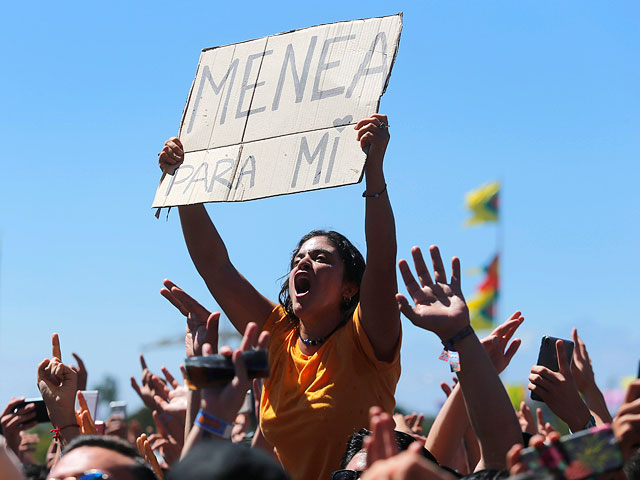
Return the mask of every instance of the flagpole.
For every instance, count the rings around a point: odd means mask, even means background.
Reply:
[[[504,223],[503,216],[502,199],[504,191],[504,179],[500,177],[499,182],[498,207],[498,220],[496,230],[496,254],[498,258],[497,272],[498,284],[498,294],[496,303],[495,320],[499,325],[501,322],[503,287],[502,276],[502,266],[504,259]]]

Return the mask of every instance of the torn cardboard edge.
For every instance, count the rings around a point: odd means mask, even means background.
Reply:
[[[303,125],[301,130],[297,130],[297,123],[296,130],[288,133],[279,133],[271,136],[259,138],[255,140],[245,141],[246,132],[253,112],[251,110],[254,105],[254,101],[258,87],[268,81],[273,84],[273,78],[269,77],[265,79],[261,76],[264,60],[266,56],[265,53],[270,46],[269,39],[278,39],[284,36],[302,32],[306,32],[310,30],[328,26],[334,27],[331,32],[336,31],[340,32],[340,28],[350,25],[359,24],[379,20],[378,29],[387,28],[387,30],[379,30],[371,29],[372,31],[367,32],[367,25],[359,25],[359,32],[363,32],[363,38],[367,33],[371,37],[372,33],[378,32],[373,43],[370,50],[364,54],[365,58],[369,58],[369,62],[364,66],[364,60],[361,60],[360,68],[365,67],[365,72],[368,76],[368,71],[383,68],[379,66],[371,68],[371,58],[377,52],[382,54],[386,61],[386,57],[389,57],[388,63],[388,67],[384,72],[384,80],[381,90],[377,86],[373,91],[369,86],[369,92],[364,91],[366,85],[363,83],[361,94],[357,98],[358,102],[353,105],[358,105],[362,103],[366,105],[366,101],[360,103],[360,97],[368,92],[369,98],[375,102],[375,111],[378,111],[382,96],[387,89],[393,65],[397,56],[402,28],[402,13],[390,16],[376,17],[365,19],[361,19],[350,21],[344,21],[324,24],[297,29],[292,30],[241,42],[234,44],[225,45],[203,49],[202,53],[233,47],[232,58],[241,58],[235,56],[237,45],[247,45],[254,41],[264,40],[264,44],[260,58],[260,64],[254,79],[255,83],[251,87],[251,97],[247,114],[242,123],[242,133],[239,142],[229,144],[225,144],[221,147],[211,147],[209,146],[187,152],[192,153],[214,150],[217,148],[226,148],[232,146],[248,145],[252,143],[267,142],[277,138],[297,135],[298,136],[311,132],[326,130],[330,131],[335,126],[335,120],[333,125],[327,125],[326,123],[322,126],[310,129],[304,129]],[[293,193],[299,193],[303,191],[308,191],[358,183],[362,180],[364,168],[358,168],[357,176],[347,179],[342,179],[340,184],[313,184],[303,190],[266,191],[253,195],[248,198],[237,198],[229,199],[231,192],[227,192],[223,197],[201,199],[191,202],[184,198],[180,200],[171,201],[169,203],[159,202],[163,204],[158,206],[157,197],[154,201],[153,207],[159,207],[161,208],[170,206],[225,201],[242,201],[255,200],[274,196],[285,195]],[[183,110],[180,131],[181,139],[183,130],[193,97],[196,93],[196,86],[203,69],[203,58],[201,53],[201,55],[195,77],[188,94],[187,101]],[[376,43],[380,32],[386,32],[394,35],[389,39],[390,49],[385,45],[385,50],[379,50],[375,48],[378,44]],[[343,65],[351,61],[351,64],[359,64],[356,58],[354,62],[353,57],[340,57],[337,65],[342,61]],[[291,71],[291,76],[295,75],[298,81],[297,73],[295,73],[296,61],[300,61],[300,57],[296,58],[294,49]],[[157,192],[167,180],[168,172],[163,172]],[[233,79],[230,86],[222,94],[227,96],[231,95],[233,86]],[[345,112],[341,109],[339,113],[336,106],[335,116],[339,119]],[[287,58],[286,57],[282,67],[281,78],[287,72],[285,71]],[[233,167],[233,176],[237,173],[239,166],[239,160]],[[356,125],[356,121],[351,116],[351,122],[343,125],[346,126]],[[218,114],[222,102],[218,101],[216,114]],[[292,37],[289,48],[296,39]],[[318,71],[322,65],[323,61],[319,61]],[[238,159],[243,149],[239,147]],[[211,132],[213,133],[215,126],[215,122],[211,128]],[[307,158],[307,161],[312,161],[315,156],[315,151],[312,159]],[[349,33],[352,33],[354,27],[350,27]],[[245,66],[245,78],[248,74]],[[242,106],[238,104],[238,113]],[[325,47],[328,41],[336,39],[325,40]],[[385,19],[389,21],[388,24],[384,24]],[[343,76],[343,80],[348,78],[348,76]],[[362,161],[362,167],[364,166],[364,158]],[[350,71],[348,75],[354,75]],[[189,149],[185,144],[185,150]],[[374,112],[368,111],[369,115]],[[361,51],[356,52],[362,55]],[[341,103],[338,107],[342,108]],[[237,59],[233,61],[238,63]],[[258,84],[259,80],[263,81]],[[218,88],[222,89],[222,85]],[[356,37],[352,34],[351,37]],[[202,83],[202,78],[199,79]],[[323,89],[326,86],[322,85]]]

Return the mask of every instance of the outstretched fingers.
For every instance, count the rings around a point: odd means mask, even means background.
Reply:
[[[425,296],[424,292],[420,286],[416,281],[414,277],[406,260],[401,259],[398,264],[401,275],[406,288],[408,292],[411,296],[415,303],[419,303]]]
[[[148,368],[145,360],[143,354],[140,354],[139,356],[141,367],[143,371],[148,370]]]
[[[433,285],[432,279],[425,262],[420,248],[418,246],[414,246],[411,250],[412,257],[414,262],[415,269],[421,284],[424,287]]]
[[[184,316],[188,316],[189,312],[173,293],[170,289],[164,288],[160,290],[160,294],[165,298],[181,312]]]
[[[239,351],[245,351],[250,350],[256,343],[258,336],[258,328],[257,324],[253,322],[249,322],[246,327],[240,346]]]
[[[166,379],[173,389],[176,389],[179,385],[179,383],[173,376],[165,366],[162,366],[161,369]]]
[[[446,272],[443,264],[439,249],[436,245],[430,245],[429,249],[433,264],[435,282],[438,283],[447,284]]]
[[[454,256],[452,259],[452,273],[450,285],[454,292],[461,294],[461,271],[460,262],[459,258]]]

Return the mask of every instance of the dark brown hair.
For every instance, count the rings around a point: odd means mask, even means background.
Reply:
[[[301,238],[292,254],[289,267],[289,272],[294,268],[295,258],[303,244],[310,239],[319,236],[326,237],[338,251],[341,258],[344,264],[344,281],[351,282],[357,285],[358,290],[354,296],[347,302],[342,304],[341,308],[344,320],[350,318],[359,302],[360,288],[366,265],[363,256],[359,251],[348,239],[338,232],[322,230],[313,230]],[[279,295],[279,301],[291,319],[295,321],[298,320],[294,313],[289,290],[289,276],[287,273],[284,278]]]

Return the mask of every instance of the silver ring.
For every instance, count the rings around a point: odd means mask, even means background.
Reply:
[[[380,129],[385,129],[389,128],[389,125],[383,122],[380,122],[378,126],[379,126]]]

